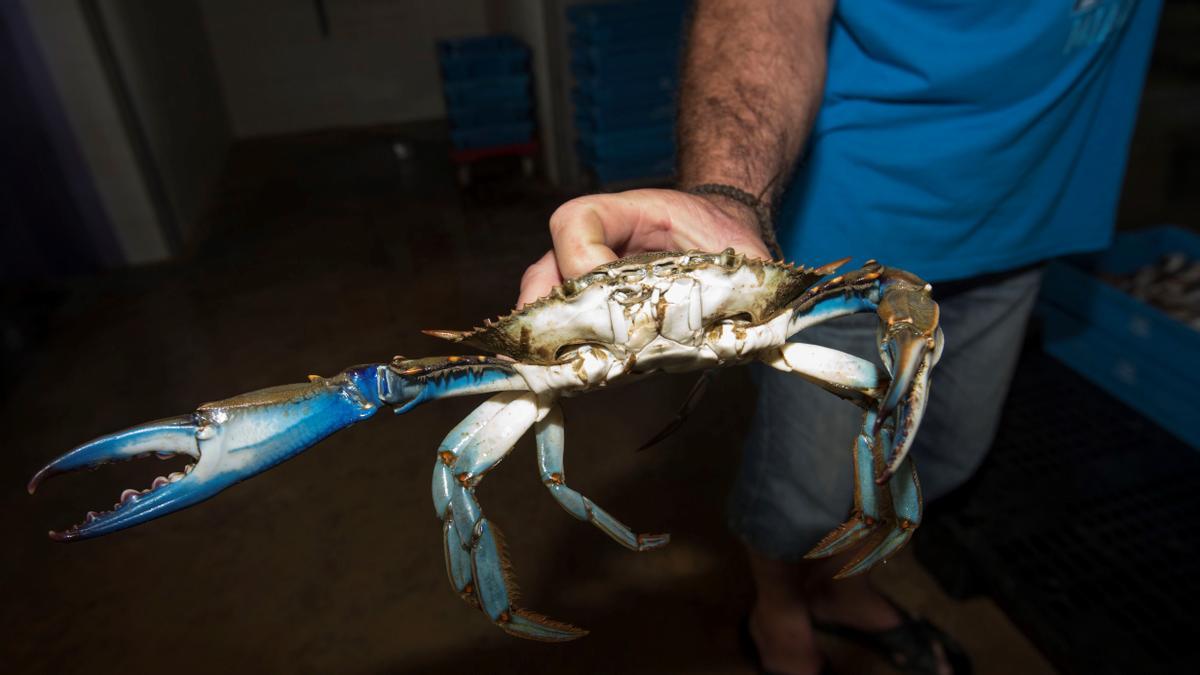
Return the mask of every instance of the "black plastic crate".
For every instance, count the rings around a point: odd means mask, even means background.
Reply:
[[[983,592],[989,594],[1064,673],[1123,673],[1191,672],[1200,660],[1200,643],[1194,637],[1200,599],[1200,454],[1030,343],[1020,362],[993,451],[973,482],[939,509],[935,507],[918,537],[917,555],[951,593]]]

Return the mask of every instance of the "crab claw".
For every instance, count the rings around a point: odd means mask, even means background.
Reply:
[[[89,512],[84,522],[50,535],[56,542],[92,538],[136,525],[204,501],[231,485],[266,470],[295,455],[339,429],[371,416],[380,405],[375,366],[358,366],[331,378],[312,377],[310,382],[265,389],[201,406],[194,414],[147,423],[91,441],[54,460],[35,475],[27,487],[31,495],[44,480],[55,475],[152,454],[162,457],[181,454],[196,460],[182,471],[155,479],[147,490],[126,489],[111,511]]]
[[[901,288],[887,291],[878,308],[881,319],[879,344],[880,357],[891,376],[891,382],[880,400],[878,412],[874,422],[873,435],[878,436],[885,423],[892,420],[895,424],[895,434],[891,453],[882,472],[875,479],[881,486],[894,475],[908,454],[925,408],[931,371],[941,356],[943,337],[938,322],[938,306],[929,299],[928,289]]]

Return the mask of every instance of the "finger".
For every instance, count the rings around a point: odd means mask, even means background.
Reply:
[[[528,303],[547,295],[553,287],[561,283],[562,278],[559,274],[558,266],[553,251],[548,251],[536,262],[527,268],[521,280],[521,288],[517,305],[518,309]]]
[[[602,264],[615,260],[619,257],[613,249],[629,238],[631,218],[623,217],[622,213],[628,210],[624,200],[605,195],[572,200],[560,207],[551,217],[550,226],[558,268],[563,278],[576,277]]]

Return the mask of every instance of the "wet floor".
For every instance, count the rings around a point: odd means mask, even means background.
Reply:
[[[639,531],[672,532],[672,543],[661,551],[633,554],[558,508],[537,478],[530,437],[477,490],[484,511],[504,529],[525,606],[593,631],[574,643],[550,645],[511,639],[455,597],[444,576],[440,526],[430,501],[429,476],[438,442],[476,401],[450,400],[424,406],[400,418],[385,414],[338,434],[298,457],[193,509],[109,537],[65,546],[47,541],[44,533],[109,505],[125,487],[142,488],[177,464],[146,460],[52,480],[31,499],[23,484],[43,462],[86,439],[146,420],[186,413],[202,402],[391,357],[453,353],[446,344],[417,332],[422,328],[464,328],[511,308],[521,271],[550,245],[544,223],[564,194],[484,171],[476,188],[460,192],[438,142],[395,133],[328,134],[240,144],[236,149],[199,246],[177,263],[63,285],[44,340],[20,365],[0,398],[3,521],[1,662],[8,672],[260,672],[418,673],[497,672],[753,672],[739,655],[734,626],[747,607],[751,586],[739,545],[723,527],[722,509],[754,397],[744,372],[723,373],[684,429],[647,453],[632,451],[672,416],[693,382],[681,376],[567,401],[567,462],[571,484]],[[1041,657],[988,601],[951,602],[906,552],[876,574],[879,583],[900,601],[940,622],[974,653],[977,673],[1051,672]],[[866,653],[831,642],[827,645],[843,672],[890,672]],[[403,136],[413,158],[399,162],[390,144]]]

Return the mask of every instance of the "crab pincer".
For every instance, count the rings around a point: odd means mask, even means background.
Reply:
[[[203,405],[192,414],[153,421],[85,443],[46,465],[31,479],[27,490],[32,494],[44,480],[62,473],[93,468],[104,464],[147,456],[185,455],[194,461],[182,471],[158,478],[145,490],[126,489],[110,511],[90,512],[84,521],[61,531],[51,531],[50,538],[59,541],[86,539],[131,527],[204,501],[231,485],[270,468],[343,427],[374,414],[379,404],[375,373],[369,365],[348,370],[330,379],[315,377],[309,382],[266,389]]]

